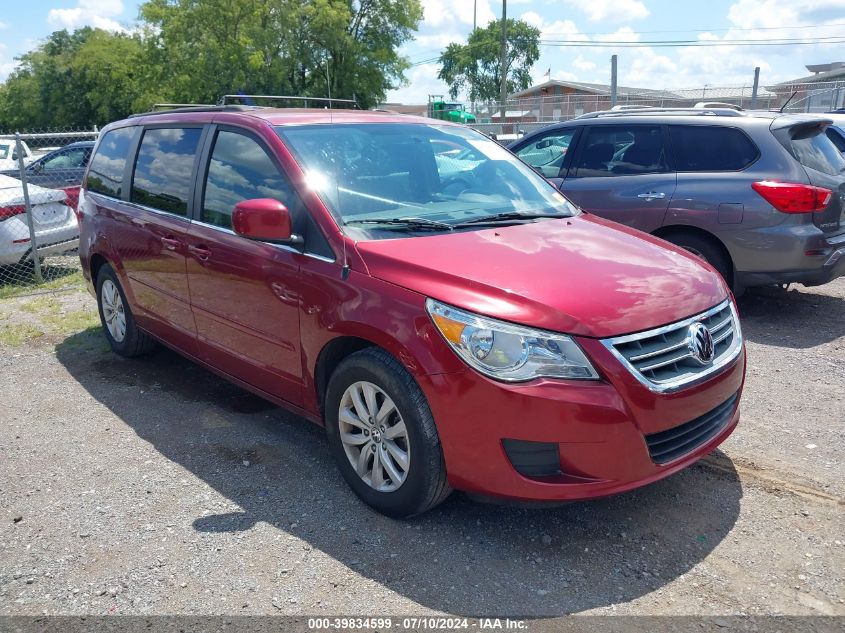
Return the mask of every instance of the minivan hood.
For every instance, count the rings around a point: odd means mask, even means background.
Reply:
[[[640,331],[670,323],[708,309],[726,298],[728,292],[718,273],[689,254],[657,238],[588,214],[571,218],[414,238],[364,241],[356,245],[370,275],[460,308],[508,321],[554,331],[599,338]]]

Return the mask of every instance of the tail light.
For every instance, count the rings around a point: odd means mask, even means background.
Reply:
[[[0,221],[7,219],[17,215],[26,214],[26,209],[24,205],[11,205],[13,206],[0,207]]]
[[[777,210],[786,213],[809,213],[822,210],[828,206],[834,192],[825,188],[799,183],[785,183],[773,181],[760,181],[752,184],[752,188]]]

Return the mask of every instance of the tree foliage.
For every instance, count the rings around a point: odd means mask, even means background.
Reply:
[[[74,32],[56,31],[36,48],[18,58],[19,65],[0,88],[0,130],[46,127],[88,127],[102,124],[151,107],[155,102],[214,103],[224,94],[273,94],[356,99],[362,107],[370,107],[383,100],[388,90],[404,83],[408,62],[397,51],[411,37],[423,16],[419,0],[148,0],[141,5],[138,24],[131,34],[112,33],[87,27]]]
[[[498,101],[500,97],[502,20],[490,22],[487,27],[477,29],[470,34],[466,44],[451,43],[439,57],[440,68],[438,77],[448,84],[451,98],[456,99],[459,93],[466,93],[471,101]],[[539,58],[540,31],[520,19],[507,19],[507,53],[505,63],[508,93],[528,88],[531,84],[530,69]]]

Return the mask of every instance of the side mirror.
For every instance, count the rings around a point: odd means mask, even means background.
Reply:
[[[301,236],[293,234],[290,213],[285,205],[274,199],[266,198],[262,199],[253,199],[240,202],[235,205],[232,217],[232,227],[236,234],[249,239],[274,243],[297,245],[305,242]]]
[[[45,165],[41,162],[37,162],[30,165],[29,168],[33,173],[39,173],[43,170],[44,166]]]

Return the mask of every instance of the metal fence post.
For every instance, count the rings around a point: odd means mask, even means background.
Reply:
[[[31,254],[33,263],[35,279],[38,284],[43,283],[43,279],[40,261],[37,250],[36,232],[34,226],[34,221],[26,176],[26,170],[24,160],[24,154],[22,142],[20,138],[20,134],[16,133],[15,137],[16,141],[16,149],[18,157],[18,164],[24,200],[28,229],[29,229],[31,245]]]

